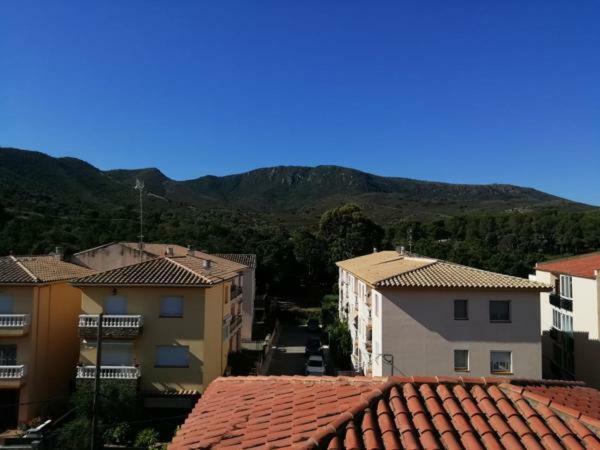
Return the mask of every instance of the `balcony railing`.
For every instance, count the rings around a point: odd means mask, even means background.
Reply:
[[[241,286],[236,285],[232,285],[231,290],[231,299],[233,300],[235,299],[243,293],[243,290]]]
[[[558,294],[553,293],[549,295],[549,300],[550,304],[556,307],[564,309],[568,311],[572,311],[573,307],[573,300],[562,297]]]
[[[100,366],[100,378],[103,379],[126,380],[134,380],[140,377],[141,373],[139,368],[134,366]],[[94,379],[95,377],[96,366],[77,366],[77,379]]]
[[[10,329],[18,328],[22,328],[26,327],[30,325],[30,314],[0,314],[0,328],[12,328]]]
[[[230,323],[230,335],[234,334],[241,326],[242,324],[242,317],[240,314],[233,316]]]
[[[0,365],[0,380],[16,380],[23,379],[26,375],[26,365]]]
[[[130,337],[138,335],[143,326],[143,315],[103,315],[102,325],[103,331],[103,336],[112,337]],[[88,337],[92,337],[96,335],[98,323],[98,315],[79,315],[79,325],[80,335]]]

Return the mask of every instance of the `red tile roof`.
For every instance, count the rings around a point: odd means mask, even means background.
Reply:
[[[507,379],[437,377],[343,378],[321,377],[233,377],[217,379],[210,385],[170,444],[169,450],[218,448],[255,449],[291,448],[296,449],[326,448],[331,449],[543,449],[600,449],[599,392],[576,382],[511,380]]]
[[[94,273],[92,270],[58,259],[54,256],[42,255],[34,255],[30,256],[6,256],[0,257],[0,284],[33,284],[48,283],[69,280],[78,277],[89,275]]]
[[[596,278],[595,271],[600,269],[600,252],[591,253],[570,257],[539,263],[536,265],[536,269],[549,272],[571,275],[579,277]]]

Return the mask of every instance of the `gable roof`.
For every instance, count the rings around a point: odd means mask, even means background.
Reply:
[[[213,255],[215,255],[244,265],[250,268],[255,269],[257,265],[257,259],[256,254],[230,254],[217,253]]]
[[[127,266],[116,268],[73,280],[73,284],[80,286],[87,285],[116,286],[206,286],[216,284],[236,276],[246,267],[237,263],[208,255],[203,257],[187,255],[183,256],[161,257]],[[205,261],[210,261],[210,267],[205,267]]]
[[[532,281],[526,279],[483,270],[431,258],[409,255],[403,255],[395,251],[382,251],[335,263],[340,267],[353,274],[375,287],[407,287],[430,288],[471,288],[494,289],[513,289],[550,290],[551,287],[543,283]]]
[[[600,271],[600,251],[591,253],[574,256],[538,263],[537,262],[536,269],[537,270],[556,273],[588,278],[596,278],[596,271]]]
[[[596,406],[600,405],[599,392],[576,382],[535,381],[481,378],[428,377],[352,378],[308,377],[233,377],[218,379],[211,383],[172,441],[169,450],[220,448],[266,449],[271,448],[312,449],[484,449],[600,448],[600,418],[555,401],[548,393],[557,389]],[[541,386],[544,392],[535,389]]]
[[[44,255],[40,256],[8,256],[0,257],[0,284],[33,284],[46,283],[67,280],[95,273],[92,270],[61,260],[53,256]]]

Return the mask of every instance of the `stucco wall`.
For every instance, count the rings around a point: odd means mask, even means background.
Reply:
[[[454,372],[453,359],[453,349],[466,349],[470,351],[470,376],[490,376],[490,350],[512,351],[514,376],[540,379],[541,372],[540,309],[538,292],[454,290],[441,290],[387,289],[383,292],[382,311],[382,353],[394,355],[395,374],[402,372],[408,375],[465,375],[465,372]],[[511,300],[512,323],[489,323],[489,300]],[[469,320],[459,321],[453,319],[453,299],[469,299]]]
[[[250,340],[252,337],[252,328],[254,312],[255,286],[255,269],[249,268],[243,272],[243,290],[242,311],[243,323],[242,321],[241,335],[242,339],[246,339]]]
[[[203,390],[210,381],[220,375],[224,369],[223,354],[226,362],[227,350],[222,343],[222,318],[229,310],[229,305],[224,303],[224,291],[230,287],[226,282],[209,289],[199,288],[162,288],[158,287],[120,288],[116,290],[116,294],[127,298],[127,314],[142,314],[144,318],[144,325],[142,333],[132,340],[135,361],[141,366],[141,388],[146,391],[154,392],[168,390]],[[165,368],[155,367],[156,349],[157,345],[189,345],[189,368]],[[85,314],[98,314],[101,310],[105,297],[115,293],[112,288],[88,287],[83,289],[82,302],[82,309]],[[183,296],[183,318],[167,318],[159,317],[161,298],[167,296]],[[82,341],[80,361],[94,366],[96,350]]]
[[[76,264],[86,266],[95,270],[102,271],[133,264],[140,262],[139,251],[123,245],[116,243],[77,254],[72,256],[71,261]],[[147,254],[142,255],[143,260],[148,259]]]

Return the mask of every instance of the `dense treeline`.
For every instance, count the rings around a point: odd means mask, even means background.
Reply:
[[[178,243],[213,252],[249,252],[258,254],[259,266],[257,276],[260,290],[299,297],[309,295],[312,299],[334,290],[336,275],[335,261],[370,252],[375,247],[383,249],[402,245],[416,253],[444,259],[485,269],[526,277],[536,262],[552,257],[580,253],[600,249],[600,212],[593,210],[585,212],[572,212],[552,210],[523,213],[518,212],[459,216],[429,222],[407,221],[381,226],[373,222],[356,205],[347,205],[325,212],[317,226],[291,229],[278,223],[272,216],[263,216],[235,210],[209,210],[149,208],[144,215],[144,233],[146,241]],[[46,253],[61,245],[67,254],[104,243],[119,240],[137,240],[139,233],[137,210],[133,204],[125,208],[90,208],[82,204],[77,213],[60,205],[21,212],[16,204],[7,209],[0,205],[0,254]]]

